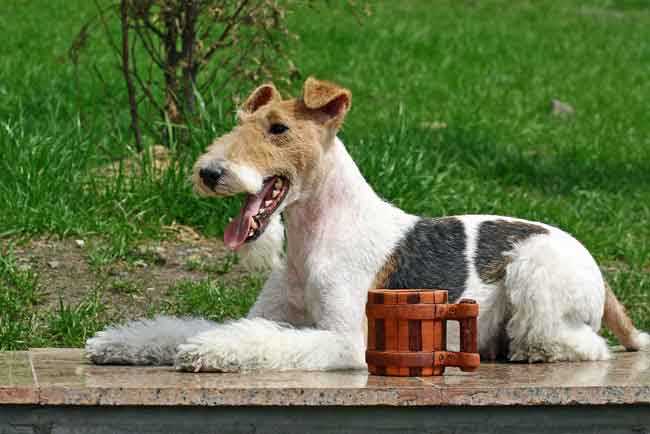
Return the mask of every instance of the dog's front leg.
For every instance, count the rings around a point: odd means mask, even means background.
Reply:
[[[180,346],[175,362],[176,367],[181,370],[230,372],[258,370],[322,370],[365,369],[363,322],[363,299],[351,300],[342,285],[336,287],[336,292],[316,290],[307,292],[310,296],[309,316],[315,320],[315,327],[297,328],[291,325],[258,317],[239,320],[221,325],[190,338],[187,343]],[[253,309],[261,313],[265,310],[263,305]],[[272,303],[266,306],[270,309],[277,304]]]
[[[288,323],[295,327],[308,326],[313,326],[314,322],[307,312],[304,301],[304,291],[288,278],[283,267],[280,267],[272,273],[264,286],[255,303],[247,314],[247,318],[251,319],[256,318],[261,318],[282,323]]]
[[[332,370],[365,368],[365,363],[358,345],[358,337],[348,333],[312,328],[299,329],[262,318],[243,319],[220,325],[213,329],[199,334],[189,339],[187,343],[180,346],[175,362],[177,369],[197,372],[202,371],[233,372],[259,370]]]

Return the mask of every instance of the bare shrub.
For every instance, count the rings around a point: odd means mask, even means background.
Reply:
[[[101,29],[119,63],[127,94],[132,129],[137,150],[142,150],[142,126],[160,140],[171,127],[186,126],[201,119],[201,98],[209,87],[211,94],[223,97],[238,94],[245,82],[258,82],[269,79],[288,82],[292,76],[299,75],[286,50],[287,41],[293,36],[286,24],[286,14],[300,5],[311,5],[315,0],[113,0],[101,4],[95,0],[98,13],[96,18],[82,27],[70,50],[70,56],[78,75],[81,50],[87,46],[91,29]],[[159,116],[166,128],[151,127],[157,123],[141,121],[141,105],[144,101]],[[362,9],[349,0],[345,2],[356,15]]]

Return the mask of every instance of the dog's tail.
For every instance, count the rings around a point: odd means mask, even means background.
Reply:
[[[639,331],[633,324],[624,307],[616,297],[609,285],[605,283],[606,294],[605,295],[605,304],[603,320],[603,325],[611,330],[626,349],[632,351],[650,351],[650,334]]]

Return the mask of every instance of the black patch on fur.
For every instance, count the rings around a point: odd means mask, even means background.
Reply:
[[[382,286],[386,289],[445,289],[449,291],[449,297],[450,303],[456,301],[464,290],[468,274],[468,265],[465,258],[466,242],[465,228],[463,222],[457,218],[449,217],[437,219],[420,219],[399,243],[393,252],[391,259],[395,265],[395,270],[388,277]]]
[[[511,259],[503,254],[513,249],[515,243],[523,241],[534,235],[543,234],[548,234],[548,230],[542,226],[526,222],[518,221],[508,221],[507,220],[492,220],[481,223],[478,230],[478,238],[475,259],[475,264],[476,270],[482,280],[487,283],[492,283],[505,278],[506,268]]]

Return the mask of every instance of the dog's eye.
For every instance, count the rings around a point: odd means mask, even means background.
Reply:
[[[285,132],[289,129],[286,125],[278,123],[274,123],[270,126],[269,131],[270,133],[275,135],[284,133]]]

